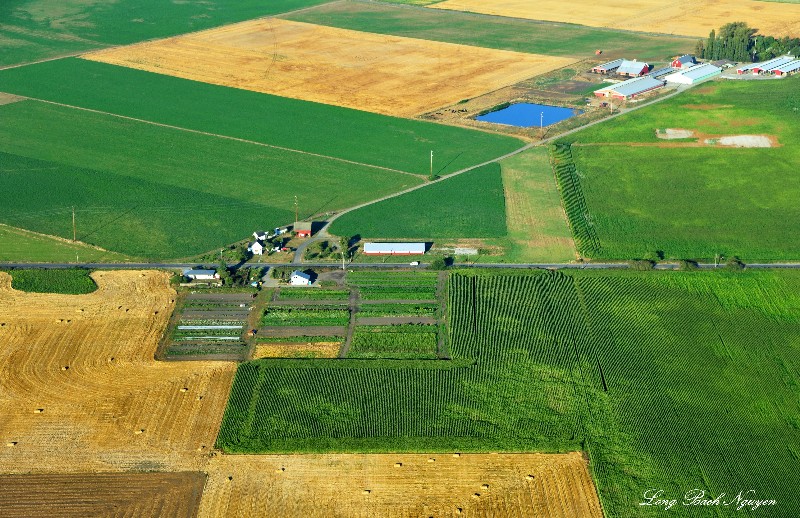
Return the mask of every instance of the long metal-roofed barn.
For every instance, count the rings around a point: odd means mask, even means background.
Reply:
[[[649,72],[646,76],[656,78],[660,78],[668,74],[671,74],[677,70],[671,66],[667,66],[661,68],[655,69]]]
[[[721,74],[722,69],[709,63],[705,63],[664,76],[664,80],[669,83],[673,83],[691,85],[710,79]]]
[[[631,77],[637,77],[642,76],[648,73],[650,69],[649,64],[645,62],[631,61],[625,60],[619,67],[616,72],[619,75]]]
[[[385,243],[365,243],[363,249],[364,254],[369,255],[421,255],[426,253],[426,243],[409,243],[397,242],[393,243],[387,242]]]
[[[621,58],[612,61],[595,66],[590,70],[594,73],[603,74],[608,74],[613,72],[617,70],[621,64],[626,60]]]
[[[796,59],[791,56],[781,56],[767,61],[746,65],[737,69],[737,74],[743,74],[747,72],[752,72],[753,74],[757,74],[763,71],[769,72]]]
[[[621,99],[628,99],[662,87],[665,85],[664,81],[647,76],[630,79],[614,85],[597,90],[594,92],[597,97],[609,97]]]
[[[791,62],[773,69],[773,72],[775,75],[782,76],[788,75],[800,71],[800,60],[796,60]]]

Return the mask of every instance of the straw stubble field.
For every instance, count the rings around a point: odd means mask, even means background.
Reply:
[[[672,2],[660,0],[614,0],[600,4],[589,0],[576,0],[569,2],[554,0],[542,0],[535,2],[524,0],[448,0],[430,6],[437,9],[455,10],[526,19],[572,23],[589,26],[658,33],[706,37],[712,29],[717,29],[729,22],[744,21],[765,35],[780,36],[800,36],[800,5],[749,0],[699,0]]]
[[[169,288],[167,274],[155,272],[99,272],[92,274],[99,287],[95,293],[78,296],[22,293],[12,289],[9,275],[0,272],[0,436],[0,471],[9,482],[0,489],[0,500],[25,515],[74,516],[105,512],[109,505],[132,516],[153,516],[152,503],[174,516],[195,514],[197,493],[207,472],[208,476],[198,516],[257,516],[280,510],[283,516],[368,516],[379,510],[398,516],[425,514],[479,516],[502,514],[516,516],[603,516],[583,455],[507,454],[440,454],[223,456],[211,450],[220,422],[236,365],[223,362],[154,362],[153,355],[174,305],[175,292]]]
[[[86,59],[225,86],[397,116],[414,116],[473,97],[570,64],[574,59],[516,52],[355,31],[277,19],[259,19],[183,36],[85,54]]]

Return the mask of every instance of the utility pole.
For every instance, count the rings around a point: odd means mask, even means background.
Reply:
[[[72,210],[72,218],[73,236],[73,240],[71,241],[75,242],[76,240],[76,224],[75,209],[73,205]]]
[[[430,154],[430,172],[429,179],[432,180],[433,180],[433,152],[431,149]]]
[[[295,204],[294,202],[295,208],[295,223],[299,221],[298,218],[299,213],[298,210],[298,198],[295,194],[294,199],[295,197]]]
[[[544,112],[541,112],[540,117],[540,138],[543,138],[544,135],[543,130],[543,118]]]

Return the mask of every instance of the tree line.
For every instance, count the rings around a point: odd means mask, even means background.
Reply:
[[[793,38],[785,37],[779,38],[757,34],[757,29],[751,28],[744,22],[734,22],[723,25],[718,33],[712,29],[707,40],[698,40],[694,53],[700,58],[712,60],[726,59],[739,62],[755,62],[768,60],[788,53],[796,56],[800,55],[800,38]]]

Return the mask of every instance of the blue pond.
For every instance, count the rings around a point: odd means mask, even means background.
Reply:
[[[583,113],[581,110],[554,106],[528,103],[517,103],[506,108],[476,117],[476,120],[487,122],[503,124],[520,127],[535,127],[540,125],[547,126]]]

